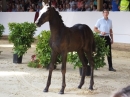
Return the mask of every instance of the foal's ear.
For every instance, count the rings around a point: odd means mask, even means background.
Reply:
[[[49,7],[51,7],[51,0],[49,2]]]
[[[45,6],[45,2],[43,0],[42,4],[43,8]]]

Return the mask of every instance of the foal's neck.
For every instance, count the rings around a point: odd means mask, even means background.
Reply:
[[[63,28],[64,30],[64,27],[66,27],[63,22],[62,20],[57,17],[54,17],[53,19],[49,21],[50,28],[51,32],[51,34],[59,34],[60,33]]]

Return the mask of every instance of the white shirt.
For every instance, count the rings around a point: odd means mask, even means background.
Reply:
[[[112,29],[112,21],[109,19],[105,20],[107,19],[104,19],[104,17],[99,19],[98,20],[95,25],[95,27],[97,27],[99,31],[107,33],[105,35],[105,36],[109,36],[110,34],[110,29]],[[100,35],[101,35],[101,34],[100,33]]]

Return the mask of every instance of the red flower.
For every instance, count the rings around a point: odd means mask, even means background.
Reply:
[[[32,61],[35,61],[36,55],[32,55],[31,57]]]

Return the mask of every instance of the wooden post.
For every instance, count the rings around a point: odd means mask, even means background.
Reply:
[[[103,0],[97,0],[97,9],[98,11],[102,11],[103,9]]]

